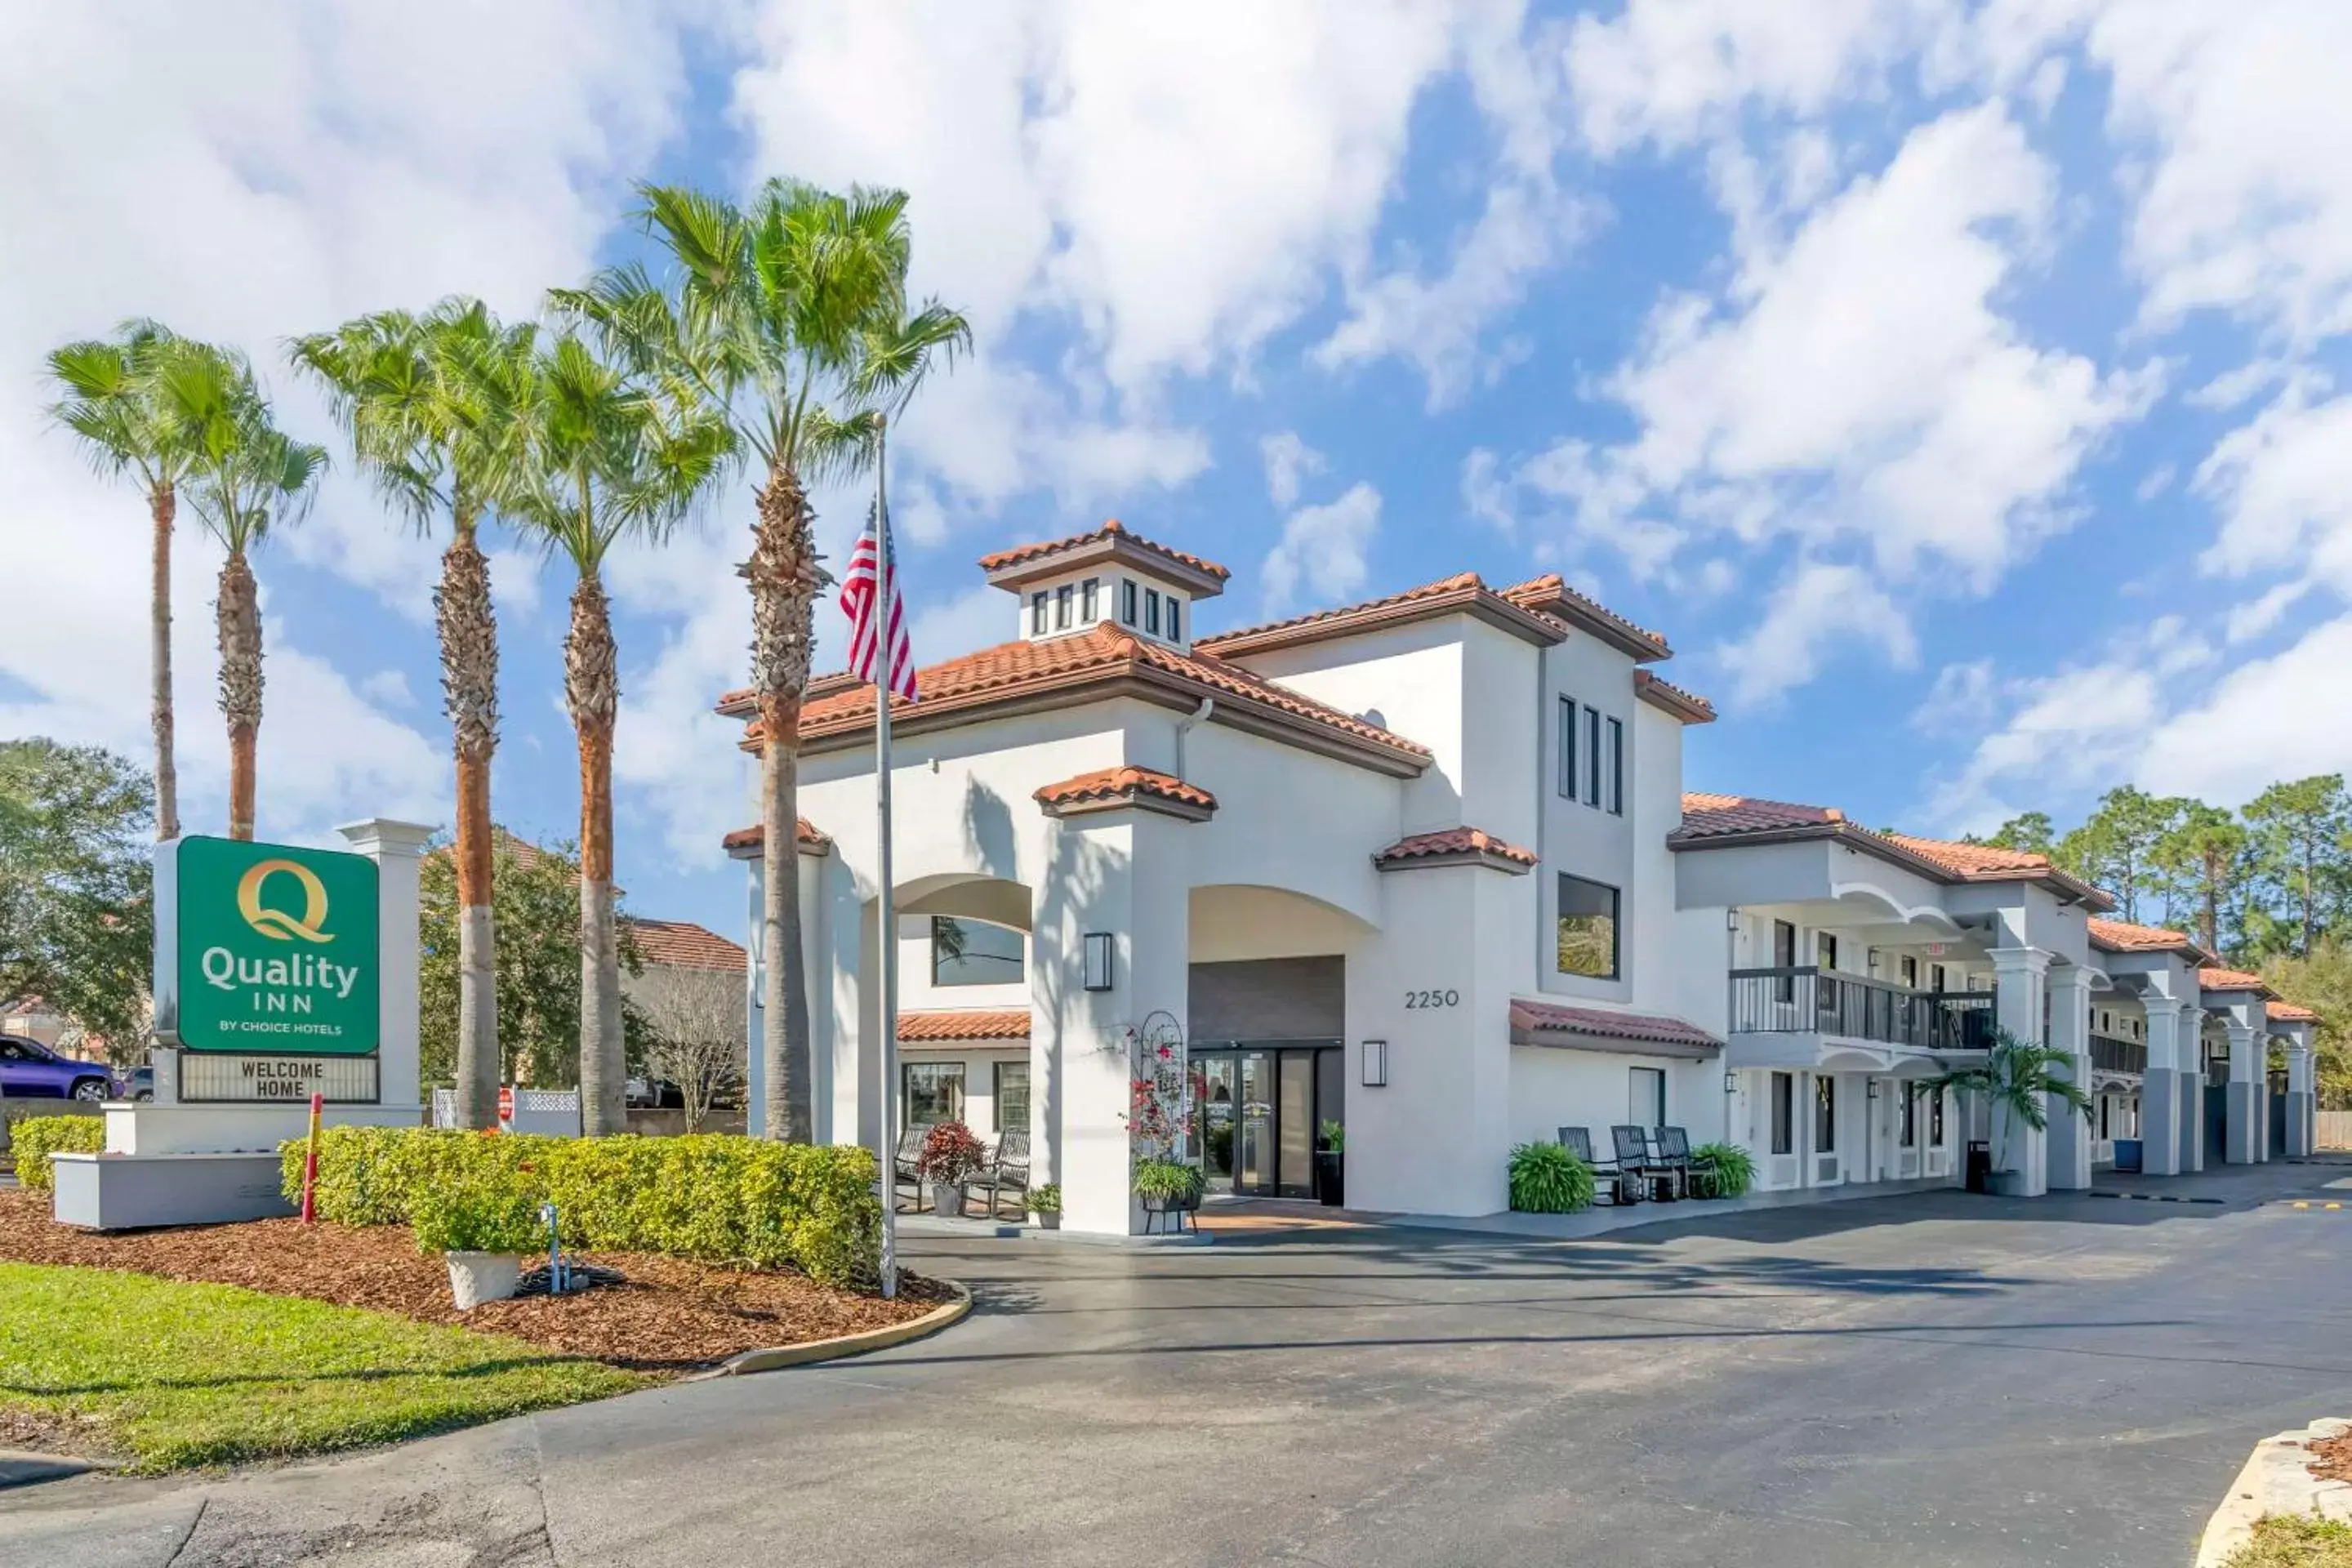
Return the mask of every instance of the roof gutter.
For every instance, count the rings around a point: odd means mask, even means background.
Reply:
[[[1209,719],[1214,712],[1216,702],[1214,695],[1203,696],[1197,707],[1186,717],[1177,721],[1174,732],[1174,763],[1173,775],[1180,783],[1190,782],[1186,763],[1186,742],[1190,731],[1198,724]]]

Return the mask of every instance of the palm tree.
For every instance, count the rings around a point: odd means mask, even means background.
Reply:
[[[613,353],[726,420],[738,447],[757,464],[752,552],[741,569],[752,595],[752,681],[761,741],[763,1112],[767,1136],[804,1142],[811,1135],[811,1044],[796,856],[798,723],[811,667],[814,603],[828,580],[816,557],[806,483],[828,472],[850,472],[877,454],[869,385],[859,384],[868,337],[902,327],[909,244],[904,193],[857,189],[845,195],[772,179],[746,209],[688,187],[641,185],[646,226],[675,265],[674,291],[667,291],[639,265],[606,269],[582,289],[555,291],[556,307],[594,326]],[[937,342],[968,335],[962,318],[932,306],[919,316]]]
[[[178,488],[195,455],[182,427],[169,416],[156,393],[157,365],[182,344],[168,329],[150,320],[124,322],[114,341],[89,340],[67,344],[48,355],[48,371],[63,394],[51,415],[80,437],[94,465],[104,474],[133,476],[147,498],[151,515],[151,720],[155,748],[156,833],[160,841],[179,836],[170,637],[171,615],[170,567]]]
[[[490,782],[497,741],[498,634],[488,564],[478,536],[484,519],[514,497],[523,470],[528,421],[522,418],[538,337],[533,324],[501,325],[479,300],[452,297],[422,316],[390,310],[348,321],[333,331],[299,337],[289,345],[290,360],[322,386],[362,464],[388,500],[421,529],[446,514],[451,530],[435,599],[446,713],[452,722],[457,803],[454,856],[457,874],[459,999],[457,1061],[458,1124],[477,1128],[495,1126],[499,1078]]]
[[[1991,1170],[2008,1172],[2010,1129],[2019,1124],[2037,1132],[2045,1131],[2053,1100],[2088,1119],[2094,1114],[2094,1101],[2072,1075],[2074,1063],[2070,1053],[2041,1042],[2023,1039],[1998,1026],[1992,1030],[1984,1065],[1953,1070],[1919,1083],[1919,1090],[1932,1095],[1952,1090],[1981,1096],[1991,1110]]]
[[[193,506],[227,552],[219,582],[217,603],[220,701],[230,741],[229,837],[250,841],[255,830],[255,751],[263,708],[263,637],[249,556],[275,529],[293,524],[306,513],[329,463],[324,447],[294,440],[274,426],[269,406],[243,357],[223,350],[168,354],[162,363],[157,387],[170,417],[181,424],[195,451],[185,478]]]
[[[531,483],[515,499],[515,516],[571,561],[578,574],[564,649],[566,705],[575,729],[581,776],[580,894],[582,954],[580,1085],[584,1132],[593,1136],[625,1131],[624,1044],[619,957],[613,894],[614,828],[612,763],[618,700],[617,649],[601,570],[613,546],[630,536],[658,543],[680,520],[732,449],[726,424],[697,406],[664,404],[597,359],[579,339],[567,334],[539,357],[533,404]]]

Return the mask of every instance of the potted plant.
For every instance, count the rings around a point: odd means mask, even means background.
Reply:
[[[1133,1185],[1148,1214],[1181,1214],[1197,1210],[1203,1187],[1200,1171],[1187,1163],[1167,1158],[1142,1158],[1134,1163]]]
[[[1556,1142],[1539,1142],[1518,1144],[1512,1150],[1507,1169],[1510,1208],[1516,1211],[1546,1214],[1564,1214],[1588,1209],[1594,1201],[1596,1183],[1593,1170],[1572,1151]]]
[[[525,1256],[545,1245],[546,1232],[535,1197],[519,1186],[475,1180],[428,1188],[418,1195],[412,1213],[412,1229],[421,1252],[444,1254],[456,1307],[467,1312],[482,1302],[508,1299],[516,1293]]]
[[[1343,1159],[1345,1141],[1344,1124],[1335,1119],[1326,1119],[1320,1122],[1318,1149],[1315,1157],[1318,1194],[1324,1206],[1342,1206],[1344,1199]]]
[[[1040,1229],[1058,1230],[1060,1223],[1063,1205],[1062,1191],[1058,1184],[1045,1184],[1029,1189],[1026,1197],[1027,1206],[1034,1221]]]
[[[917,1161],[917,1174],[932,1184],[934,1214],[941,1217],[961,1217],[965,1206],[964,1183],[986,1164],[986,1151],[978,1138],[961,1121],[951,1120],[934,1124],[926,1135]]]
[[[1753,1185],[1755,1172],[1754,1157],[1744,1146],[1718,1142],[1701,1144],[1690,1151],[1693,1170],[1702,1177],[1705,1197],[1731,1198],[1744,1195]]]
[[[2089,1121],[2095,1114],[2094,1101],[2073,1078],[2071,1054],[2045,1044],[2019,1037],[2005,1028],[1993,1028],[1983,1065],[1948,1072],[1921,1083],[1920,1091],[1935,1095],[1949,1089],[1982,1096],[1990,1109],[1990,1187],[1998,1195],[2020,1195],[2025,1191],[2026,1173],[2009,1164],[2014,1152],[2011,1128],[2018,1123],[2036,1132],[2047,1131],[2050,1102],[2054,1099]]]

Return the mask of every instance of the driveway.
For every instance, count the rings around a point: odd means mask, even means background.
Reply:
[[[2205,1517],[2255,1439],[2322,1415],[2352,1413],[2352,1212],[2283,1202],[2352,1184],[2352,1166],[2267,1166],[2148,1187],[2225,1200],[2200,1205],[2080,1196],[2028,1203],[1941,1193],[1684,1219],[1570,1243],[1388,1227],[1246,1234],[1205,1248],[1144,1251],[1034,1239],[918,1243],[918,1264],[971,1281],[983,1309],[943,1336],[855,1363],[667,1389],[478,1429],[387,1453],[225,1479],[134,1483],[91,1477],[0,1494],[0,1563],[1157,1563],[1936,1565],[2187,1563]]]

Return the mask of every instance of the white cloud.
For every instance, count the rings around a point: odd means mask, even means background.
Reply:
[[[1767,615],[1747,637],[1721,645],[1713,656],[1729,673],[1735,698],[1746,703],[1763,703],[1817,677],[1830,650],[1842,644],[1857,644],[1903,668],[1916,663],[1917,646],[1907,618],[1895,602],[1857,566],[1811,562],[1800,563],[1769,595]]]
[[[1308,447],[1295,431],[1282,431],[1263,437],[1260,446],[1269,497],[1276,510],[1287,510],[1297,500],[1302,477],[1322,473],[1328,465],[1322,454]]]
[[[1939,670],[1928,694],[1911,715],[1910,723],[1914,729],[1931,735],[1965,734],[1983,729],[1993,716],[1995,702],[1993,663],[1990,658],[1948,664]]]
[[[1495,528],[1507,535],[1516,531],[1517,521],[1513,510],[1511,486],[1501,477],[1498,459],[1491,448],[1474,448],[1464,460],[1460,488],[1465,510],[1468,515]]]
[[[2153,727],[2131,776],[2149,789],[2229,803],[2243,802],[2274,781],[2352,769],[2352,682],[2344,678],[2352,666],[2352,616],[2320,625],[2281,654],[2241,665],[2214,684],[2197,706]]]
[[[952,597],[918,605],[908,629],[918,664],[928,665],[1006,642],[1017,635],[1018,602],[1003,589],[984,584]]]
[[[1302,586],[1320,601],[1339,601],[1360,593],[1369,577],[1367,553],[1378,529],[1382,500],[1377,489],[1360,481],[1328,504],[1300,508],[1286,521],[1280,541],[1264,561],[1264,602],[1268,614],[1282,614],[1292,606]]]
[[[2200,563],[2209,574],[2235,576],[2276,570],[2311,574],[2352,598],[2352,395],[2321,400],[2325,384],[2301,377],[2253,420],[2222,438],[2198,470],[2194,486],[2221,514],[2218,534]]]
[[[2232,645],[2258,638],[2277,626],[2286,614],[2310,592],[2313,584],[2307,579],[2275,585],[2253,600],[2231,607],[2226,624],[2226,640]]]
[[[389,668],[374,672],[358,682],[358,693],[380,708],[410,708],[416,704],[404,670]]]

